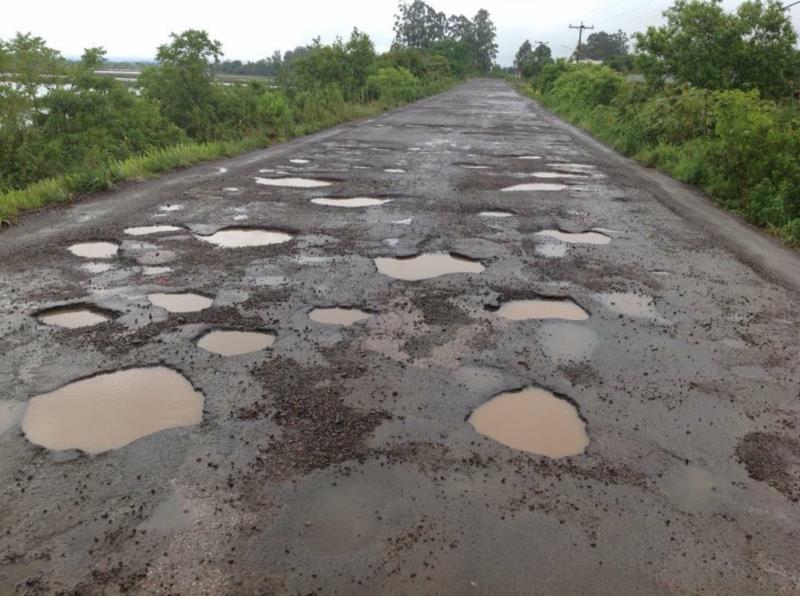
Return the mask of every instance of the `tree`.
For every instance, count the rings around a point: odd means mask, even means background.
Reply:
[[[221,43],[210,38],[207,32],[199,30],[187,30],[182,33],[170,35],[172,42],[159,46],[156,57],[157,65],[144,70],[140,78],[143,90],[147,97],[158,102],[162,113],[171,121],[187,132],[190,136],[201,139],[213,139],[215,126],[220,118],[218,111],[219,99],[211,73],[211,65],[217,63],[222,55]]]
[[[604,31],[599,31],[588,36],[581,52],[583,58],[587,58],[593,60],[608,61],[613,58],[619,56],[627,55],[629,39],[627,34],[620,30],[615,33],[610,34]]]
[[[491,69],[497,55],[498,47],[496,43],[496,28],[491,20],[488,12],[484,9],[480,9],[473,19],[474,33],[474,52],[476,69],[481,73],[488,73]]]
[[[791,81],[798,78],[799,67],[794,48],[798,36],[793,29],[788,15],[776,0],[755,0],[742,3],[736,13],[726,13],[721,6],[721,0],[678,0],[665,14],[668,23],[661,27],[651,27],[644,33],[636,33],[637,65],[651,84],[662,85],[668,76],[682,82],[711,89],[758,89],[765,97],[778,97],[791,91]]]
[[[18,33],[6,45],[6,67],[13,75],[17,86],[34,108],[38,109],[39,88],[43,85],[52,89],[57,83],[59,76],[65,73],[65,62],[59,52],[47,46],[43,38],[28,33],[24,34]]]
[[[514,63],[514,67],[519,74],[525,78],[531,78],[537,75],[542,69],[546,65],[552,62],[552,53],[549,45],[540,42],[534,50],[529,41],[525,40],[517,52]]]
[[[429,48],[435,43],[444,39],[448,26],[448,20],[445,14],[436,11],[422,0],[415,0],[410,4],[403,2],[398,6],[398,13],[395,17],[394,29],[395,33],[394,43],[402,47],[421,48]]]

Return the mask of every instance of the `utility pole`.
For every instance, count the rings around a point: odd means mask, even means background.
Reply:
[[[580,62],[581,56],[582,38],[582,34],[584,29],[589,30],[593,30],[595,26],[585,26],[582,20],[579,26],[568,25],[570,29],[578,29],[579,31],[578,43],[576,53],[576,61]]]
[[[783,6],[783,10],[785,11],[794,6],[800,4],[800,0],[798,0],[796,1],[791,3],[787,5]]]

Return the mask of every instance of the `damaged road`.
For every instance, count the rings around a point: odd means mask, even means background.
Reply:
[[[800,591],[800,299],[800,257],[712,206],[696,193],[607,150],[497,80],[475,80],[440,95],[374,118],[210,165],[204,165],[26,216],[0,237],[0,594],[80,593],[563,594],[790,593]],[[543,440],[529,440],[525,430],[542,428]]]

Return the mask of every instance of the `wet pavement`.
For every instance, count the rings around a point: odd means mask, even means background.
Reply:
[[[800,365],[797,257],[750,231],[676,214],[700,197],[603,149],[498,81],[477,80],[409,107],[257,152],[136,183],[66,206],[24,215],[0,240],[0,593],[68,593],[571,594],[797,593],[800,589]],[[76,328],[42,324],[39,315],[67,304],[109,315],[107,322]],[[357,208],[336,208],[352,198],[382,201]],[[477,413],[489,411],[489,426],[476,431]]]

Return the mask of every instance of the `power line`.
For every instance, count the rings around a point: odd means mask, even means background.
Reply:
[[[578,29],[579,31],[578,43],[576,53],[576,61],[580,61],[581,57],[582,34],[584,29],[589,30],[593,30],[595,26],[585,26],[582,20],[579,26],[568,25],[570,29]]]

